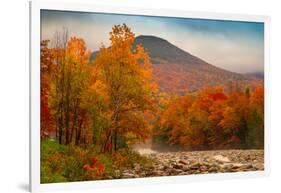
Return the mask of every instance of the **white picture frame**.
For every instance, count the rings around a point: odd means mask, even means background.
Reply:
[[[93,4],[77,3],[50,2],[46,1],[32,1],[30,4],[30,192],[36,192],[58,190],[67,190],[87,188],[93,188],[91,189],[110,187],[126,187],[140,185],[155,184],[178,183],[185,183],[193,181],[203,181],[216,180],[235,179],[261,177],[264,177],[270,175],[270,144],[269,135],[270,131],[269,118],[270,118],[269,111],[270,103],[269,99],[270,91],[270,81],[269,72],[270,68],[269,57],[269,41],[270,37],[269,33],[270,21],[269,17],[265,16],[215,13],[199,12],[194,12],[182,10],[145,9],[134,7],[113,7]],[[264,66],[265,72],[264,76],[265,90],[265,139],[264,156],[265,170],[261,171],[238,173],[224,173],[201,175],[178,176],[168,177],[160,177],[133,179],[111,180],[76,182],[62,183],[46,184],[40,184],[40,64],[40,9],[57,10],[74,11],[123,14],[133,15],[156,16],[187,18],[192,18],[239,21],[264,22]]]

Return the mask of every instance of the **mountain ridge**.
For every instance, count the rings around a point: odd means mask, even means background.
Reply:
[[[229,71],[215,66],[186,51],[179,48],[165,39],[156,36],[146,35],[140,35],[135,38],[134,47],[138,44],[141,44],[149,55],[151,60],[152,65],[154,69],[153,74],[155,79],[159,86],[160,91],[166,92],[172,94],[183,94],[189,91],[195,91],[204,87],[208,86],[225,85],[230,83],[228,82],[239,82],[242,84],[251,84],[257,79],[252,76],[249,76]],[[98,52],[98,51],[92,53],[91,58],[93,60]]]

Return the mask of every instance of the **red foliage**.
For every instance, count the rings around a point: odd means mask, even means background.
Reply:
[[[105,172],[105,168],[104,164],[100,163],[99,163],[97,167],[99,172],[104,173]]]
[[[93,166],[96,165],[96,164],[98,161],[94,156],[92,159],[92,164]]]
[[[52,70],[53,60],[53,55],[51,49],[48,48],[48,41],[42,41],[41,44],[41,66],[40,64],[41,70],[41,84],[40,97],[41,95],[40,107],[41,113],[40,111],[41,119],[40,118],[41,126],[41,137],[48,137],[52,131],[53,129],[51,114],[50,109],[48,105],[48,101],[50,88],[50,83],[49,78],[50,80],[50,74]]]
[[[210,98],[215,101],[220,100],[226,100],[228,97],[223,93],[217,92],[219,93],[215,93],[209,94],[209,96]]]
[[[92,157],[91,162],[92,160],[92,164],[91,165],[87,164],[83,166],[83,168],[86,172],[87,176],[92,179],[101,179],[103,178],[106,171],[105,168],[104,164],[99,162],[97,158],[96,157]]]

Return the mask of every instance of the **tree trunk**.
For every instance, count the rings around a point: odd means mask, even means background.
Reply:
[[[76,134],[76,136],[75,145],[79,145],[81,136],[82,129],[83,123],[83,119],[81,119],[78,125],[78,127],[76,131],[77,131]]]
[[[117,151],[117,129],[115,129],[114,136],[114,151]]]
[[[112,132],[111,128],[109,129],[107,130],[109,131],[107,131],[105,139],[102,145],[101,152],[103,153],[107,152],[108,149],[108,145],[111,140],[112,136]]]
[[[62,136],[63,138],[63,117],[62,108],[62,104],[60,104],[59,107],[59,116],[58,120],[59,124],[58,127],[59,125],[59,144],[62,144],[63,143],[62,138],[63,140]]]

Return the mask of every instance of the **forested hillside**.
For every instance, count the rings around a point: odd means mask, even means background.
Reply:
[[[149,55],[153,70],[153,75],[156,81],[159,86],[159,90],[170,94],[183,95],[187,92],[199,90],[207,86],[223,85],[228,88],[236,84],[255,87],[263,82],[263,78],[261,76],[245,75],[228,71],[217,67],[177,47],[166,40],[158,37],[141,35],[135,38],[134,47],[141,44]],[[98,52],[97,50],[91,54],[91,59],[94,60]]]

